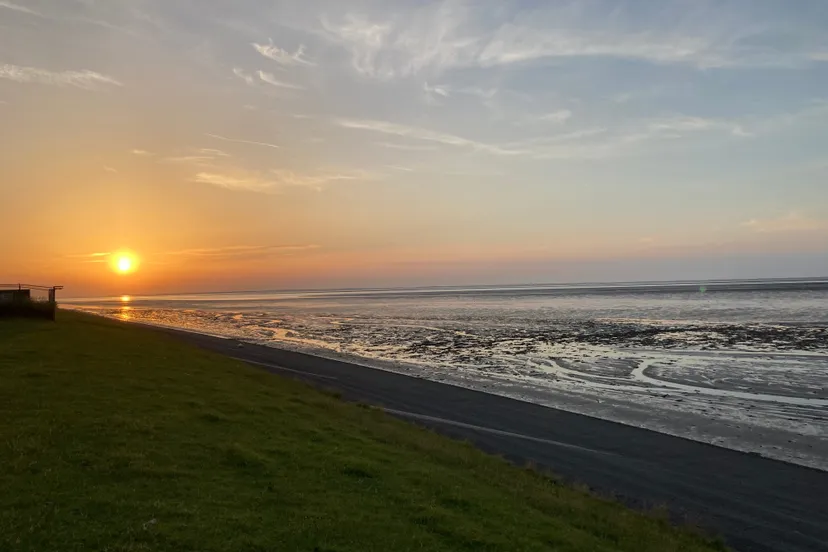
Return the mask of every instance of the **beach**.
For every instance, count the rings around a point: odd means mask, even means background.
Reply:
[[[486,287],[236,293],[142,297],[122,297],[74,301],[65,305],[119,319],[193,331],[355,363],[517,399],[824,470],[828,468],[828,286],[820,280],[770,281]]]

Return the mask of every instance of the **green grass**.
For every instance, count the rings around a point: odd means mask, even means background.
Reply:
[[[697,535],[556,482],[552,479],[392,418],[375,409],[345,403],[335,397],[143,329],[83,315],[60,312],[57,323],[31,320],[0,321],[0,551],[42,550],[345,551],[466,550],[653,551],[721,549]]]

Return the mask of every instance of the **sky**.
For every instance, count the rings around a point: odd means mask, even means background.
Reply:
[[[828,2],[821,0],[386,1],[166,0],[0,0],[0,283],[64,284],[68,295],[300,288],[817,276],[828,276]],[[123,276],[112,271],[111,256],[129,250],[138,269]]]

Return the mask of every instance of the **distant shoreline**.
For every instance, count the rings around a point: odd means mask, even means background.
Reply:
[[[426,286],[375,288],[336,288],[290,289],[181,292],[141,295],[135,295],[132,300],[148,299],[157,300],[165,298],[173,299],[196,298],[207,296],[226,296],[231,300],[240,295],[307,295],[311,297],[344,296],[357,298],[378,296],[391,297],[423,294],[431,296],[462,294],[492,295],[520,291],[529,295],[534,294],[560,295],[589,293],[602,294],[645,293],[676,293],[700,291],[700,287],[705,287],[705,292],[722,291],[767,291],[828,290],[828,276],[823,277],[754,279],[726,279],[659,281],[556,283],[489,285]],[[74,302],[98,300],[109,300],[120,302],[122,296],[78,297],[63,297],[64,302]]]

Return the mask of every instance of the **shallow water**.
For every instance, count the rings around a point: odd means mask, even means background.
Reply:
[[[374,366],[482,390],[828,470],[828,281],[807,280],[575,286],[538,286],[239,293],[110,298],[72,301],[67,305],[122,319],[175,327],[347,359]]]

